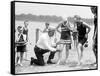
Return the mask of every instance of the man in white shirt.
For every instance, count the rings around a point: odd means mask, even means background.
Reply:
[[[37,59],[31,58],[31,60],[30,64],[32,65],[34,62],[34,64],[42,66],[45,65],[44,59],[43,58],[43,54],[48,53],[46,52],[50,52],[50,55],[47,62],[48,64],[52,64],[54,63],[50,60],[53,59],[57,49],[53,47],[57,46],[56,45],[55,43],[52,43],[53,35],[54,37],[55,29],[53,27],[49,27],[48,32],[42,33],[42,34],[36,44],[34,48],[34,51],[36,55]]]

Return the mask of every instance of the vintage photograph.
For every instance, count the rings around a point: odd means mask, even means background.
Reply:
[[[97,6],[80,5],[62,4],[42,3],[28,2],[22,2],[18,1],[20,2],[15,2],[15,25],[12,26],[15,26],[14,31],[15,39],[14,55],[15,56],[14,58],[15,74],[37,73],[56,72],[66,71],[71,71],[86,70],[97,69],[98,65],[97,56],[97,36],[98,32],[97,27]]]

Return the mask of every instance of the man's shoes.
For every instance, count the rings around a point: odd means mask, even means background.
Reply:
[[[47,61],[47,64],[56,64],[50,61]]]
[[[30,64],[31,66],[34,62],[34,58],[32,56],[31,58]]]

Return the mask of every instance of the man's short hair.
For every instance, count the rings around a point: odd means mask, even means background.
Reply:
[[[55,27],[53,26],[49,26],[48,31],[55,31]]]

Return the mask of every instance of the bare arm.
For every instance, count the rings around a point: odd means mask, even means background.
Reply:
[[[88,26],[91,26],[86,23],[84,21],[83,23],[86,27],[87,29],[88,27],[87,35],[90,31],[92,29]]]
[[[43,31],[43,32],[47,32],[48,27],[47,29],[46,27]],[[41,31],[41,30],[40,29],[40,31]]]
[[[28,30],[27,28],[26,40],[28,43],[29,38],[28,37]]]
[[[60,26],[61,28],[61,23],[57,25],[59,26],[56,27],[57,32],[61,33],[61,31],[59,31]]]

